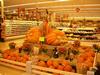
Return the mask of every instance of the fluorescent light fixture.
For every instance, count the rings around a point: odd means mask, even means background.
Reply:
[[[33,3],[21,4],[16,5],[6,6],[5,8],[17,7],[22,6],[34,5],[41,4],[54,3],[64,1],[70,1],[68,0],[55,0],[53,1],[47,1],[34,3],[33,1]]]
[[[59,1],[70,1],[68,0],[56,0]]]

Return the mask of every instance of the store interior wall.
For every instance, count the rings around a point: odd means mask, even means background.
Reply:
[[[34,8],[44,9],[48,9],[48,11],[59,12],[68,14],[70,17],[100,17],[100,1],[98,0],[79,0],[81,1],[73,0],[66,1],[58,2],[60,1],[56,2],[55,1],[57,0],[20,0],[22,1],[18,0],[14,0],[12,1],[8,0],[4,0],[5,10],[5,11],[8,10],[14,10],[18,8],[29,8],[27,9],[32,8],[36,9]],[[76,8],[79,8],[80,10],[78,13],[76,10]],[[65,9],[63,10],[58,10],[60,9]],[[26,5],[23,5],[24,4]]]

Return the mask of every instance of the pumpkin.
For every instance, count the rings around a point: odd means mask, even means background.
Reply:
[[[61,63],[61,65],[65,66],[70,64],[69,61],[65,60],[62,60]]]
[[[53,61],[53,65],[56,69],[59,65],[59,62],[57,61]]]
[[[64,36],[64,32],[63,32],[59,30],[55,29],[54,31],[53,29],[51,33],[48,33],[48,35],[46,35],[46,43],[52,45],[59,45],[60,44],[62,39],[63,39],[62,36]]]
[[[46,36],[46,43],[49,44],[50,44],[56,40],[56,35],[53,33],[52,33]]]
[[[65,66],[64,71],[72,72],[70,71],[72,71],[72,67],[70,65],[66,65],[68,66]]]
[[[64,36],[66,34],[64,32],[56,29],[55,29],[51,32],[54,33],[58,36]]]
[[[52,67],[53,63],[53,60],[48,60],[47,62],[47,66],[51,66],[49,67],[54,68]]]
[[[64,68],[64,66],[60,65],[56,68],[59,70],[63,70]]]
[[[26,40],[29,42],[35,43],[39,43],[39,39],[43,34],[45,36],[46,40],[46,44],[53,45],[59,45],[63,42],[60,41],[64,38],[62,36],[66,35],[65,34],[65,33],[59,30],[51,28],[48,23],[48,21],[44,21],[43,26],[42,28],[36,27],[31,28],[26,34]]]
[[[33,43],[39,43],[39,39],[42,35],[41,31],[39,27],[33,27],[35,28],[31,28],[26,34],[26,40]]]
[[[40,61],[36,64],[39,66],[46,67],[46,63],[44,61]]]

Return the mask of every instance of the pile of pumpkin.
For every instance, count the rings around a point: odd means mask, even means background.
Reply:
[[[50,59],[46,61],[40,60],[42,61],[38,61],[37,65],[39,66],[46,67],[50,68],[64,71],[69,72],[73,72],[74,70],[70,64],[70,62],[64,59],[56,60]],[[62,74],[58,74],[54,73],[54,75],[60,75]]]
[[[25,62],[29,60],[29,56],[26,54],[21,55],[20,53],[9,50],[5,50],[5,52],[4,50],[2,54],[3,58],[4,58],[9,60],[21,62],[25,63],[27,63]]]
[[[84,67],[84,66],[88,69],[91,67],[93,67],[94,60],[95,54],[92,50],[88,51],[87,51],[83,53],[82,53],[78,56],[77,61],[79,67]]]
[[[59,30],[51,28],[48,24],[47,20],[46,23],[45,21],[42,27],[34,27],[29,30],[26,34],[26,40],[33,43],[40,43],[39,38],[43,36],[45,37],[45,43],[51,45],[61,45],[59,44],[67,42],[67,40],[65,36],[65,33]]]

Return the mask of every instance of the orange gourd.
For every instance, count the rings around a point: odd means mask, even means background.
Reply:
[[[61,31],[55,29],[55,30],[52,31],[52,32],[47,35],[46,36],[46,43],[52,45],[58,45],[62,42],[59,41],[63,38],[61,37],[64,36],[64,33]]]
[[[48,60],[47,62],[47,66],[48,66],[52,67],[53,63],[53,61],[52,60]]]
[[[66,34],[64,32],[56,29],[55,29],[51,32],[54,33],[58,36],[64,36]]]
[[[33,27],[35,28],[31,28],[26,34],[26,40],[33,43],[39,43],[39,39],[42,35],[41,30],[39,27]]]
[[[65,66],[64,71],[72,72],[70,71],[72,71],[72,67],[70,65],[66,65],[68,66]]]
[[[64,68],[64,66],[60,65],[56,68],[59,70],[63,70]]]
[[[61,63],[61,65],[65,66],[71,64],[66,60],[62,60]]]
[[[46,67],[46,63],[44,61],[40,61],[36,64],[39,66]]]
[[[65,33],[59,30],[51,28],[48,23],[48,21],[44,21],[43,27],[42,28],[36,27],[30,29],[26,34],[26,40],[33,43],[39,43],[39,39],[41,36],[45,36],[46,40],[46,44],[53,45],[58,45],[62,42],[59,41],[63,38],[61,37],[65,35]]]
[[[56,69],[59,65],[59,62],[57,61],[53,61],[53,65]]]
[[[56,35],[53,33],[49,34],[46,36],[46,43],[49,44],[50,44],[56,40]]]

